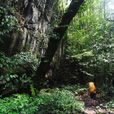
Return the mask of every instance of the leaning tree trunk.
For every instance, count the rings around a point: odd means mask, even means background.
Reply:
[[[61,40],[68,28],[68,24],[69,25],[73,18],[76,14],[78,12],[79,8],[84,1],[85,0],[72,0],[72,1],[68,9],[64,15],[63,16],[61,22],[58,26],[58,27],[53,29],[53,33],[50,38],[49,40],[48,47],[46,51],[45,56],[46,57],[42,58],[40,65],[37,70],[36,75],[34,78],[34,81],[36,85],[34,86],[38,89],[41,88],[41,83],[43,83],[45,79],[45,75],[47,72],[49,68],[49,66],[51,62],[58,47]]]

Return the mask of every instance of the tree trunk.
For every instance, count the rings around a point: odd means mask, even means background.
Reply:
[[[72,0],[72,1],[68,9],[64,15],[63,16],[61,22],[58,26],[58,27],[53,29],[53,33],[50,38],[49,40],[48,47],[46,51],[45,56],[46,57],[42,58],[40,65],[37,70],[36,75],[34,78],[34,81],[36,85],[34,86],[38,89],[41,88],[42,84],[45,80],[45,75],[47,72],[49,68],[51,62],[58,47],[61,40],[68,28],[68,26],[72,20],[74,16],[75,16],[78,11],[80,6],[84,1],[85,0]]]

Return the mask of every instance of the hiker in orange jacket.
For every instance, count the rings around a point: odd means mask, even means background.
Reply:
[[[89,94],[91,99],[96,100],[96,86],[95,88],[94,82],[89,82]]]

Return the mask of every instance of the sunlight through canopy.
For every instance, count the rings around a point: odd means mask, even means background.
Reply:
[[[104,12],[105,18],[106,20],[114,22],[114,0],[108,0],[104,2]]]

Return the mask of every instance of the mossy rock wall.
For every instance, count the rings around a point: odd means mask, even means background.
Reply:
[[[19,23],[20,27],[20,31],[15,30],[11,33],[9,34],[5,34],[2,38],[4,43],[2,44],[1,45],[0,49],[5,52],[7,56],[11,56],[17,53],[19,53],[23,51],[29,51],[33,53],[33,54],[37,54],[38,53],[42,55],[44,54],[47,47],[48,40],[49,36],[50,26],[54,26],[51,24],[56,20],[57,20],[56,16],[54,16],[55,14],[57,15],[60,13],[57,13],[57,2],[56,2],[52,0],[11,0],[3,1],[5,0],[0,0],[1,1],[1,5],[3,5],[6,7],[12,7],[15,9],[15,13],[14,14],[16,17]]]

